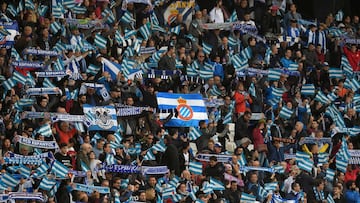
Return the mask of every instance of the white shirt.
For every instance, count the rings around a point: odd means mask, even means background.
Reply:
[[[224,23],[224,15],[221,8],[215,7],[210,11],[210,21],[216,23]]]

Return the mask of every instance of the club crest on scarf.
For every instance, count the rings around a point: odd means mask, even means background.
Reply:
[[[110,110],[105,108],[99,107],[94,107],[92,110],[94,116],[95,114],[95,120],[96,118],[95,124],[102,128],[106,130],[111,128],[114,124],[112,120],[111,119]]]
[[[179,119],[187,121],[192,119],[193,117],[193,112],[192,108],[188,105],[186,100],[180,97],[177,101],[178,102],[178,106],[176,108],[179,113],[178,117]]]

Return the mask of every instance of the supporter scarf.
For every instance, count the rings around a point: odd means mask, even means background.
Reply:
[[[319,192],[317,191],[316,187],[313,187],[313,191],[315,195],[316,200],[319,201],[325,200],[325,196],[323,190]]]
[[[19,68],[42,68],[44,67],[44,63],[43,62],[39,62],[25,61],[14,61],[10,64],[12,65]]]
[[[300,145],[304,144],[315,143],[325,143],[332,144],[331,138],[317,138],[307,137],[305,138],[301,141],[299,143]]]
[[[154,78],[158,76],[159,76],[163,79],[167,79],[171,76],[176,75],[180,75],[181,73],[181,71],[179,70],[173,70],[175,71],[169,70],[155,70],[153,69],[148,72],[148,78]]]
[[[51,77],[63,77],[67,75],[66,71],[46,71],[42,72],[35,72],[35,73],[37,76],[38,77],[46,78]]]
[[[105,24],[100,20],[90,20],[78,19],[74,19],[66,18],[66,22],[71,25],[73,25],[79,28],[80,29],[90,29],[92,28],[97,29],[101,29],[105,28]]]
[[[117,165],[114,164],[110,165],[103,165],[102,169],[108,172],[125,173],[140,173],[140,168],[139,166],[125,165]]]
[[[348,162],[349,164],[353,164],[358,165],[360,164],[360,150],[348,150],[349,153],[351,157],[350,158]]]
[[[199,77],[195,77],[184,75],[181,76],[181,81],[188,81],[192,83],[203,84],[205,84],[205,80]]]
[[[4,157],[4,160],[5,164],[27,164],[36,165],[40,165],[42,164],[42,160],[38,158],[32,157]]]
[[[101,194],[106,194],[110,193],[110,188],[108,187],[93,186],[76,183],[73,183],[73,186],[72,186],[74,190],[75,190],[91,193],[94,191],[96,191],[100,193]]]
[[[352,44],[360,44],[360,39],[345,39],[345,43]]]
[[[291,143],[292,144],[296,142],[296,140],[294,139],[283,138],[277,137],[272,137],[273,142],[274,141],[277,141],[285,143]]]
[[[140,115],[143,111],[150,111],[150,108],[148,107],[126,107],[124,108],[118,108],[117,111],[117,116],[121,117],[130,116]]]
[[[152,167],[148,166],[143,166],[141,169],[143,174],[147,175],[148,174],[157,175],[161,174],[165,174],[169,172],[169,170],[167,166],[156,166]]]
[[[8,194],[1,194],[0,197],[0,202],[8,201],[23,200],[37,200],[43,202],[44,200],[44,198],[42,194],[38,192],[38,193],[19,192],[18,192],[11,192]]]
[[[77,115],[61,114],[54,114],[51,116],[51,120],[54,122],[58,121],[62,120],[60,121],[78,122],[83,122],[84,120],[84,116],[82,115]]]
[[[33,49],[29,48],[27,49],[25,49],[23,53],[26,54],[38,55],[49,56],[59,56],[58,52],[54,51],[46,50]]]
[[[230,181],[230,182],[232,181],[236,181],[238,186],[243,187],[244,185],[244,184],[243,180],[241,180],[229,174],[225,173],[224,174],[224,179]]]
[[[37,148],[50,149],[58,149],[58,145],[57,145],[56,141],[44,141],[36,140],[29,138],[24,137],[22,136],[18,136],[19,139],[18,142],[25,145]]]
[[[140,52],[140,54],[152,54],[156,52],[156,48],[154,47],[141,47]]]
[[[252,76],[258,75],[262,76],[266,76],[270,73],[269,72],[268,70],[264,70],[252,68],[247,68],[246,70],[237,72],[238,75],[241,76],[247,75]],[[300,76],[300,73],[297,71],[290,71],[282,69],[277,69],[279,70],[284,74],[291,76]]]
[[[69,170],[69,173],[75,176],[76,177],[86,177],[86,172],[85,171],[81,171]]]
[[[260,167],[242,166],[244,167],[240,167],[240,171],[247,172],[252,170],[259,171],[263,171],[273,173],[276,171],[272,168]]]
[[[213,156],[217,157],[217,161],[220,162],[225,163],[229,162],[232,158],[232,156],[230,155],[225,155],[209,154],[198,154],[196,157],[196,159],[200,161],[204,161],[209,162],[210,157]]]
[[[224,105],[224,100],[222,99],[214,99],[204,98],[204,102],[207,108],[208,107],[218,107]]]
[[[62,94],[61,90],[60,89],[56,87],[57,88],[30,88],[26,90],[27,95],[30,96],[37,95],[50,94],[54,95],[55,94]]]

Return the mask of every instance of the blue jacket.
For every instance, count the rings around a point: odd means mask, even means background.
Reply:
[[[360,203],[360,196],[359,192],[351,190],[347,190],[345,194],[345,198],[347,203]]]
[[[295,148],[295,146],[294,144],[290,144],[286,146],[282,147],[281,147],[277,150],[270,141],[268,144],[268,153],[269,151],[268,157],[268,161],[270,162],[272,161],[281,162],[285,160],[284,157],[284,153],[290,149],[291,148]]]

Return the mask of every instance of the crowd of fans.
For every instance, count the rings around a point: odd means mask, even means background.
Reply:
[[[360,53],[356,39],[360,34],[359,17],[330,13],[324,22],[305,20],[297,10],[296,5],[288,1],[257,1],[250,7],[248,0],[194,1],[191,23],[178,13],[170,23],[162,16],[172,1],[127,1],[89,0],[77,1],[73,8],[67,1],[11,0],[2,2],[0,10],[3,22],[17,22],[19,27],[13,46],[0,48],[0,72],[2,81],[0,109],[1,116],[0,135],[2,162],[0,188],[3,194],[15,192],[41,192],[46,202],[227,202],[329,202],[360,203],[360,185],[359,162],[350,163],[343,157],[359,148],[359,90]],[[157,110],[157,92],[200,93],[206,101],[209,119],[192,128],[177,126],[168,127],[166,123],[180,112],[175,111],[164,119]],[[138,115],[117,116],[118,131],[89,131],[86,126],[72,121],[52,119],[52,114],[84,115],[83,107],[87,104],[97,106],[111,105],[120,108],[145,107]],[[49,170],[42,178],[34,176],[40,166],[31,164],[12,165],[4,159],[15,155],[30,156],[52,152],[43,162],[51,168],[54,159],[77,173],[70,173],[64,178],[59,178]],[[106,170],[103,163],[133,166],[167,166],[168,170],[163,174],[152,174]],[[132,60],[142,73],[130,78],[124,67],[116,76],[102,68],[104,59],[124,66]],[[19,143],[19,136],[45,141],[56,141],[58,149],[42,149]],[[54,87],[59,94],[40,94],[33,96],[27,94],[28,88]],[[86,192],[74,187],[76,183],[110,188],[109,194],[95,190]],[[57,50],[60,56],[27,54],[26,49]],[[15,61],[41,62],[45,65],[43,70],[32,67],[16,67]],[[47,78],[41,77],[36,73],[56,71],[66,70],[67,76]],[[203,25],[236,22],[239,27],[228,24],[230,28],[209,29]],[[17,185],[9,188],[4,179],[6,173],[19,178]],[[6,83],[18,73],[24,76],[26,82],[18,81],[8,89]],[[39,186],[45,177],[57,183],[48,190]],[[23,178],[21,170],[12,170],[14,166],[30,168],[32,175]],[[311,163],[310,170],[306,170],[299,159],[300,155],[306,156]],[[47,124],[51,126],[51,136],[42,134],[38,128]],[[95,84],[102,84],[108,93],[108,98],[104,98]],[[201,163],[201,173],[194,172],[191,163]],[[88,29],[74,19],[80,19],[87,25],[94,21],[96,25]],[[44,112],[42,117],[26,117],[30,112]],[[97,46],[98,35],[105,40],[105,47]],[[192,139],[190,133],[197,128],[201,136]],[[145,25],[151,32],[147,37],[140,31]],[[346,161],[345,170],[338,165],[342,157]],[[61,18],[54,12],[62,3]],[[245,64],[235,64],[237,55]],[[35,102],[28,105],[22,103],[30,99]],[[59,51],[60,44],[70,47]],[[165,195],[168,188],[176,188],[169,193]],[[208,153],[208,159],[198,157]],[[310,87],[310,93],[305,92],[305,87]],[[276,77],[273,70],[281,71]],[[153,53],[140,52],[153,49]],[[165,147],[161,151],[153,146]],[[155,158],[148,158],[149,151]],[[15,200],[32,202],[37,200]],[[98,67],[94,73],[91,67]],[[10,8],[15,8],[15,16]]]

